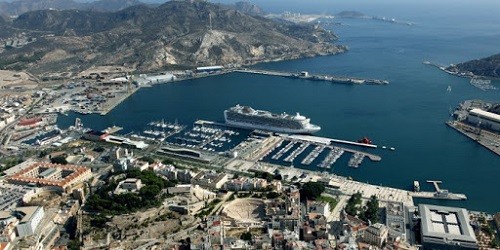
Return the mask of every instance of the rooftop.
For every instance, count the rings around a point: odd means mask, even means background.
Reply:
[[[420,204],[419,209],[422,220],[421,223],[423,237],[440,238],[449,241],[455,240],[469,242],[477,242],[475,235],[470,225],[468,211],[462,208],[438,206],[432,205]]]
[[[491,120],[495,122],[500,122],[500,115],[486,111],[485,111],[481,109],[475,108],[468,111],[472,114],[483,118]]]

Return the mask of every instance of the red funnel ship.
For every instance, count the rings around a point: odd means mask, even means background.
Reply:
[[[368,137],[364,137],[356,142],[366,144],[372,144],[372,142]]]

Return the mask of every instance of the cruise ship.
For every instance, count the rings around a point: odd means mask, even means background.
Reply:
[[[237,105],[224,111],[224,115],[226,124],[236,127],[247,129],[257,129],[281,133],[300,134],[313,134],[321,129],[319,126],[311,124],[309,118],[302,116],[298,113],[295,115],[290,115],[286,113],[279,114],[275,114],[268,111],[256,110],[248,106]]]

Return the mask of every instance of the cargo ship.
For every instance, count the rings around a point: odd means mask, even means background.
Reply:
[[[297,113],[296,115],[290,115],[286,113],[275,114],[268,111],[256,110],[248,106],[237,105],[224,111],[224,116],[226,124],[235,127],[247,129],[257,129],[280,133],[301,134],[311,134],[317,132],[321,129],[321,127],[310,123],[310,119]]]

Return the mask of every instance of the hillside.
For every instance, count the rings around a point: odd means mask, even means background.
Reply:
[[[61,11],[51,10],[44,10],[25,13],[13,21],[10,28],[31,37],[36,37],[37,41],[20,48],[4,50],[0,55],[0,67],[8,69],[29,69],[34,72],[53,71],[79,71],[95,65],[123,65],[146,71],[160,69],[173,65],[182,66],[192,66],[222,64],[250,64],[265,61],[290,59],[320,55],[336,54],[345,51],[345,47],[332,44],[338,38],[332,33],[310,25],[300,25],[289,23],[278,23],[260,16],[251,16],[227,7],[200,1],[171,1],[155,8],[143,5],[131,7],[114,13],[70,10]]]
[[[480,76],[492,78],[500,78],[500,53],[492,56],[476,60],[473,60],[455,65],[449,67],[447,70],[457,73],[466,73],[470,72],[476,76]]]
[[[140,4],[142,3],[138,0],[100,0],[93,2],[87,3],[83,3],[72,0],[17,0],[10,2],[0,2],[0,15],[11,16],[17,16],[30,11],[54,9],[61,10],[77,9],[82,10],[109,11],[116,11],[121,10],[128,7]]]

